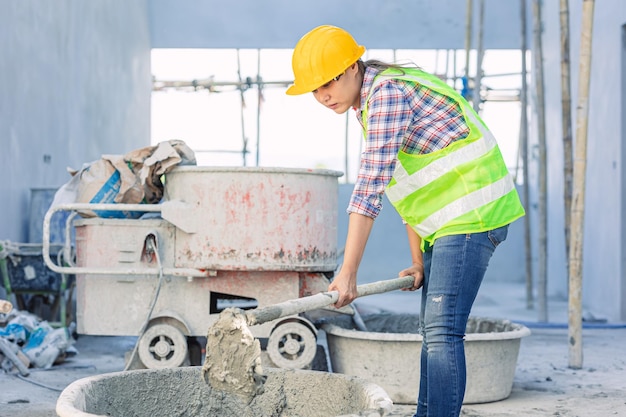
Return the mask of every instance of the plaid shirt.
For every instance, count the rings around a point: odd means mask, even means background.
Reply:
[[[374,218],[380,213],[384,192],[392,177],[400,150],[409,154],[425,154],[442,149],[457,140],[465,138],[469,133],[469,129],[464,120],[459,106],[454,100],[438,93],[420,84],[402,80],[392,79],[380,82],[370,96],[368,108],[367,130],[360,168],[353,192],[347,209],[347,213],[358,213]],[[377,70],[372,68],[366,68],[361,90],[361,108],[356,110],[356,116],[362,127],[362,111]]]

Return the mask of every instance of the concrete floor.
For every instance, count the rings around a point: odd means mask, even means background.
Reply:
[[[537,323],[537,311],[526,309],[524,283],[494,283],[486,282],[481,289],[473,310],[472,315],[507,319],[525,324],[531,328],[532,335],[522,340],[512,393],[508,399],[488,404],[465,405],[462,412],[463,416],[607,416],[611,415],[626,416],[626,349],[626,327],[623,323],[591,324],[583,332],[584,361],[582,370],[568,369],[567,301],[563,300],[549,300],[549,323]],[[0,372],[0,417],[22,417],[55,416],[55,404],[61,390],[75,380],[92,375],[123,370],[124,354],[133,348],[135,337],[109,337],[80,335],[76,342],[77,355],[48,370],[32,370],[31,374],[24,378]],[[419,293],[399,292],[372,296],[357,301],[361,309],[385,309],[397,312],[415,312],[419,307]],[[396,405],[391,417],[408,417],[413,415],[415,405]]]

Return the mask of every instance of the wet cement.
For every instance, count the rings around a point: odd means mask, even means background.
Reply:
[[[146,417],[162,416],[227,417],[321,417],[344,416],[380,416],[390,409],[392,403],[379,387],[353,377],[316,371],[268,369],[264,392],[245,402],[241,397],[213,389],[203,381],[200,367],[173,368],[141,370],[97,376],[83,386],[69,387],[71,392],[63,393],[58,404],[70,405],[94,416],[98,415]],[[77,414],[59,413],[63,417]]]
[[[202,374],[205,381],[213,390],[217,390],[236,395],[240,400],[248,403],[256,396],[263,393],[266,378],[263,373],[260,342],[253,336],[248,326],[244,311],[237,308],[228,308],[221,312],[217,320],[209,329],[207,335],[206,356],[202,370]]]
[[[251,416],[274,416],[278,417],[295,416],[330,416],[360,413],[363,409],[363,404],[368,402],[367,396],[350,389],[343,397],[337,395],[346,390],[340,386],[346,383],[345,376],[319,373],[309,374],[309,378],[293,378],[288,382],[285,377],[289,372],[275,375],[265,387],[267,377],[262,368],[260,343],[252,334],[248,326],[248,320],[244,311],[237,308],[229,308],[221,312],[217,321],[208,329],[205,361],[201,370],[202,376],[207,385],[202,394],[202,402],[195,400],[190,404],[203,404],[194,407],[193,415],[197,415],[205,409],[216,415],[244,417]],[[375,409],[373,414],[368,411],[368,415],[382,415],[382,409]],[[323,384],[313,379],[324,378]]]
[[[222,413],[228,412],[238,416],[252,415],[263,415],[268,404],[264,403],[265,399],[272,398],[273,409],[271,415],[281,416],[287,404],[283,396],[273,393],[269,396],[262,396],[266,379],[261,363],[261,350],[259,341],[254,337],[249,329],[245,312],[237,308],[228,308],[221,312],[217,321],[208,329],[205,361],[202,370],[203,379],[211,389],[206,395],[212,409],[215,403]],[[377,332],[400,333],[418,333],[418,325],[415,315],[378,314],[365,318],[368,329]],[[351,317],[344,316],[344,326],[351,327],[354,323]],[[279,392],[283,391],[286,387],[281,387]]]
[[[403,314],[386,312],[382,313],[361,315],[368,332],[392,334],[420,334],[420,330],[419,315],[407,313]],[[495,320],[491,318],[487,318],[470,316],[466,328],[466,335],[487,334],[498,334],[510,332],[518,330],[520,326],[507,320]],[[337,316],[327,319],[323,319],[317,324],[333,324],[347,330],[354,330],[359,331],[351,317],[347,316]]]

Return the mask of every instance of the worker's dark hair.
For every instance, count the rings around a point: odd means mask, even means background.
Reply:
[[[383,71],[389,69],[394,69],[398,70],[402,74],[404,74],[404,68],[414,68],[421,69],[417,65],[411,64],[405,64],[389,63],[374,59],[365,61],[359,60],[357,63],[359,67],[360,72],[364,73],[366,68],[373,68],[379,71]]]

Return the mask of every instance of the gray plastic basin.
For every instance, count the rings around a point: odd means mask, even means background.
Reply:
[[[385,313],[362,316],[369,331],[365,332],[354,329],[350,317],[340,317],[331,319],[320,327],[326,332],[330,359],[333,371],[366,379],[381,386],[390,396],[395,403],[408,404],[416,404],[419,389],[420,359],[422,337],[418,332],[418,315]],[[466,330],[465,346],[467,375],[467,385],[464,400],[464,404],[492,402],[507,398],[511,393],[521,338],[530,335],[530,330],[525,326],[505,320],[475,317],[470,317]]]
[[[201,367],[185,367],[128,371],[104,374],[78,380],[71,384],[61,393],[56,406],[57,416],[64,417],[115,416],[152,417],[162,416],[227,417],[283,417],[287,416],[316,417],[370,415],[383,415],[391,410],[393,405],[387,394],[377,385],[355,377],[316,371],[272,369],[264,369],[268,376],[264,394],[256,396],[250,406],[243,405],[235,395],[214,391],[201,379]]]

